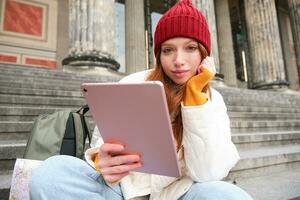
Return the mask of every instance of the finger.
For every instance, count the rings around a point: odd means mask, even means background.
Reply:
[[[198,74],[202,72],[203,70],[202,71],[203,67],[207,66],[206,65],[206,62],[209,57],[210,56],[206,56],[201,62],[197,70],[198,72]]]
[[[103,179],[104,178],[106,182],[111,183],[118,181],[129,174],[129,172],[124,172],[126,173],[115,174],[107,175],[103,175]]]
[[[138,163],[122,165],[110,167],[104,168],[101,169],[101,174],[105,175],[118,174],[125,173],[138,168],[142,166],[142,165],[139,161]]]
[[[202,71],[201,68],[202,70],[202,65],[200,65],[197,70],[197,71],[199,75]]]
[[[141,159],[139,155],[134,155],[130,154],[132,155],[123,155],[119,156],[111,157],[108,158],[103,160],[103,162],[100,162],[100,168],[103,168],[111,166],[115,166],[125,164],[129,164],[133,163],[140,162]]]
[[[208,68],[211,68],[215,66],[214,60],[213,57],[208,57],[206,60],[206,64]]]
[[[105,143],[101,145],[100,150],[100,157],[105,157],[109,155],[111,153],[116,153],[124,151],[124,146],[120,144],[113,144],[109,143]]]
[[[215,64],[214,61],[213,57],[207,57],[202,61],[201,65],[204,69],[205,68],[211,72],[215,74],[216,72]]]

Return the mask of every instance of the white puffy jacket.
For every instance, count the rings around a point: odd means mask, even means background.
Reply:
[[[189,190],[193,182],[201,182],[219,180],[227,176],[230,170],[239,160],[239,156],[236,148],[231,140],[230,122],[227,114],[227,110],[222,97],[220,93],[211,88],[211,100],[200,106],[182,106],[183,134],[184,159],[182,159],[182,151],[178,152],[182,176],[178,178],[173,178],[149,174],[134,172],[123,178],[120,182],[123,194],[125,199],[148,199],[149,195],[151,200],[167,200],[180,198],[183,194]],[[85,152],[85,157],[88,163],[94,167],[94,163],[91,159],[93,155],[99,151],[99,148],[103,141],[96,126],[93,136],[92,143],[92,147]],[[120,82],[140,82],[145,80],[149,71],[144,71],[132,74],[122,79]]]

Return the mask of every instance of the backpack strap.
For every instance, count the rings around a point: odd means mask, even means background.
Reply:
[[[80,115],[81,121],[83,127],[84,133],[84,138],[88,137],[89,142],[89,146],[90,148],[91,141],[91,137],[92,137],[88,127],[85,119],[85,115],[89,110],[89,106],[86,104],[84,105],[77,111],[75,112],[78,113]]]
[[[73,115],[72,112],[69,112],[69,116],[67,120],[65,128],[65,132],[62,139],[61,144],[59,155],[66,155],[75,156],[76,154],[76,134],[78,127],[75,126],[75,120]]]

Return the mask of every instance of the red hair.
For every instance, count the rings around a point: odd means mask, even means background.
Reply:
[[[175,139],[177,143],[177,150],[178,150],[182,147],[183,129],[181,111],[181,103],[183,100],[185,88],[185,84],[181,85],[179,85],[173,82],[164,72],[160,61],[161,49],[160,47],[157,52],[156,59],[157,57],[156,64],[156,65],[154,69],[149,75],[147,79],[152,81],[155,80],[161,81],[163,83],[166,95],[170,117],[171,119],[173,132]],[[199,43],[198,47],[201,55],[201,61],[208,56],[208,52],[207,51],[203,45]],[[209,91],[210,93],[210,86],[208,85],[204,87],[203,92]]]

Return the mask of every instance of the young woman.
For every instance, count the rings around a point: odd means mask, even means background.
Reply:
[[[93,135],[94,147],[87,150],[85,155],[87,163],[74,157],[64,156],[55,156],[44,161],[41,167],[34,171],[30,184],[30,193],[31,199],[114,199],[118,200],[125,199],[181,200],[198,199],[213,199],[248,200],[252,199],[248,194],[238,187],[220,180],[225,177],[239,159],[238,153],[234,145],[231,141],[230,124],[222,96],[209,86],[209,81],[214,77],[215,71],[213,60],[210,56],[210,35],[205,18],[192,4],[189,0],[182,0],[165,13],[160,20],[155,31],[155,52],[157,63],[155,69],[136,73],[123,78],[120,82],[138,82],[144,80],[159,80],[164,84],[180,164],[182,176],[177,178],[166,177],[150,174],[131,172],[142,166],[142,158],[136,155],[126,155],[122,154],[124,147],[119,144],[104,143],[101,139],[97,126]]]

